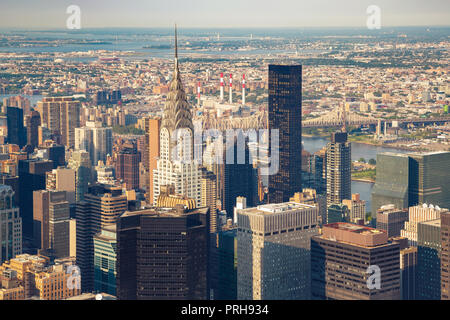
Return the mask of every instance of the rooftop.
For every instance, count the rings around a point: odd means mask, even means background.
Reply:
[[[266,214],[279,213],[289,211],[303,209],[308,208],[315,208],[315,206],[307,204],[292,202],[284,202],[286,203],[269,204],[261,205],[254,208],[243,209],[244,212],[258,213],[263,215]]]

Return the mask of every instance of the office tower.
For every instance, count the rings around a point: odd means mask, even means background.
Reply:
[[[70,212],[69,202],[66,200],[66,191],[58,191],[38,190],[33,192],[33,224],[34,245],[44,254],[48,255],[53,258],[63,258],[70,256],[70,230],[69,226]]]
[[[23,110],[19,108],[13,107],[7,107],[7,120],[8,136],[7,136],[9,144],[17,144],[21,149],[26,143],[26,139],[24,126],[23,115]]]
[[[382,205],[389,204],[393,204],[400,209],[406,208],[425,203],[432,203],[441,207],[450,207],[450,195],[446,190],[447,183],[450,179],[450,152],[429,152],[427,153],[410,153],[406,154],[388,153],[382,153],[377,155],[377,173],[376,182],[372,191],[372,212],[376,212]]]
[[[416,283],[417,261],[417,247],[412,246],[400,250],[400,259],[401,281],[401,300],[415,300],[416,294]]]
[[[73,280],[72,271],[74,267],[74,260],[71,258],[59,259],[55,259],[53,263],[49,262],[48,258],[40,256],[25,254],[21,254],[12,259],[0,266],[0,272],[5,272],[13,273],[17,281],[12,289],[9,293],[14,290],[21,293],[16,294],[16,299],[20,298],[38,300],[60,300],[79,295],[81,291],[77,286],[76,281],[72,282]]]
[[[342,204],[347,206],[349,210],[349,216],[350,222],[354,222],[360,219],[364,221],[366,220],[366,203],[365,201],[360,199],[360,195],[357,193],[351,195],[351,199],[346,199],[342,200]]]
[[[159,140],[159,136],[161,122],[161,118],[157,117],[147,118],[145,120],[146,136],[145,134],[146,144],[146,150],[147,160],[146,162],[144,156],[144,164],[146,164],[146,168],[149,172],[148,176],[147,189],[147,203],[153,203],[153,192],[154,188],[153,183],[153,173],[157,166],[157,160],[160,154]]]
[[[351,199],[351,143],[347,141],[347,132],[337,132],[331,134],[331,142],[327,144],[326,155],[326,172],[327,194],[327,205],[336,204],[340,204],[345,199]]]
[[[160,187],[166,185],[174,185],[176,194],[184,195],[195,200],[197,206],[200,206],[201,200],[200,180],[201,174],[198,163],[194,158],[194,129],[191,112],[183,86],[179,69],[177,45],[175,38],[175,62],[173,76],[169,86],[169,91],[164,108],[164,114],[161,122],[160,137],[160,156],[157,162],[157,167],[153,172],[153,203],[155,203],[160,193]]]
[[[318,207],[319,217],[319,225],[326,223],[327,210],[326,199],[326,195],[318,194],[315,189],[303,188],[301,192],[296,192],[293,197],[290,198],[290,202],[294,202],[307,204],[314,205]]]
[[[410,154],[411,162],[410,167],[412,174],[411,184],[409,188],[409,202],[415,204],[432,203],[441,207],[450,208],[450,194],[448,191],[448,181],[450,181],[450,152],[430,152],[426,153],[416,153]]]
[[[41,124],[41,120],[39,112],[35,111],[32,111],[26,118],[26,126],[27,140],[27,144],[31,146],[33,149],[37,147],[38,147],[39,143],[39,139],[38,141],[39,135],[39,127]]]
[[[209,208],[201,208],[190,210],[179,205],[174,209],[151,209],[124,213],[119,219],[117,225],[117,296],[119,300],[198,300],[204,300],[208,298],[208,262],[209,230],[208,222]]]
[[[94,284],[94,246],[93,239],[95,235],[101,231],[105,226],[116,223],[119,216],[127,210],[128,203],[126,195],[122,194],[122,188],[106,185],[95,185],[88,188],[88,192],[84,196],[84,200],[78,203],[76,209],[76,234],[77,238],[76,251],[76,255],[77,265],[80,267],[82,280],[81,286],[83,292],[92,291]]]
[[[243,157],[241,162],[238,162],[238,157],[240,157],[238,147],[237,138],[232,145],[234,158],[231,164],[227,159],[226,161],[226,152],[224,149],[223,163],[216,167],[217,172],[216,175],[222,184],[219,188],[219,195],[222,202],[222,210],[226,210],[228,218],[231,218],[233,214],[236,202],[236,198],[241,197],[245,197],[247,202],[247,206],[252,207],[257,205],[257,169],[253,167],[248,146],[246,143]]]
[[[112,127],[102,127],[100,123],[88,121],[85,127],[75,129],[75,150],[83,150],[89,153],[92,166],[96,166],[99,160],[106,162],[108,155],[112,155]]]
[[[214,238],[214,246],[216,258],[216,266],[210,266],[215,268],[215,271],[212,275],[214,282],[212,286],[214,300],[237,300],[237,227],[230,227],[225,229],[218,231]]]
[[[73,151],[71,157],[68,162],[68,168],[75,170],[75,174],[76,178],[75,182],[76,190],[76,202],[80,202],[84,199],[84,195],[88,190],[88,186],[91,179],[91,163],[89,153],[85,151],[82,150],[78,151]]]
[[[95,235],[93,240],[94,246],[94,291],[99,292],[104,292],[116,296],[116,250],[117,246],[116,235],[116,223],[103,227],[100,232]]]
[[[45,160],[29,159],[31,160],[20,160],[18,165],[19,169],[19,183],[20,203],[25,205],[20,205],[23,230],[23,237],[27,239],[33,239],[33,191],[45,189],[46,185],[45,176],[46,172],[53,170],[53,161]]]
[[[450,269],[449,271],[450,263],[450,212],[441,213],[441,300],[450,300],[450,294],[449,290],[450,286]]]
[[[390,204],[391,205],[385,205],[378,209],[376,213],[377,218],[376,225],[377,229],[385,230],[387,233],[389,238],[392,237],[397,237],[401,235],[401,231],[404,227],[405,223],[409,217],[408,210],[404,209],[397,209],[394,205]]]
[[[441,300],[441,250],[442,246],[441,239],[441,218],[417,223],[417,252],[418,264],[417,268],[416,297],[420,300]]]
[[[80,127],[80,111],[81,103],[71,97],[44,97],[43,100],[37,103],[37,109],[41,116],[41,124],[50,130],[51,134],[55,133],[61,136],[61,143],[69,148],[74,146],[75,142],[75,128]]]
[[[447,209],[438,207],[438,206],[423,204],[424,205],[419,205],[409,208],[408,221],[405,222],[404,227],[401,231],[401,236],[408,238],[410,245],[416,246],[418,238],[418,223],[436,219],[439,219],[441,214],[450,211]]]
[[[322,235],[312,237],[311,244],[312,299],[357,300],[393,300],[400,299],[400,244],[393,242],[389,242],[386,232],[368,227],[347,223],[334,223],[323,226]],[[368,267],[377,268],[373,265],[380,267],[379,279],[380,287],[378,288],[373,278],[377,274]]]
[[[71,204],[75,203],[76,197],[76,173],[75,169],[73,169],[62,167],[58,167],[60,168],[54,169],[46,173],[46,190],[59,191],[66,191],[66,197],[67,201]]]
[[[210,171],[209,171],[202,167],[202,175],[200,180],[201,184],[201,207],[208,207],[210,210],[210,232],[214,234],[217,230],[217,200],[216,179],[216,175]]]
[[[309,299],[311,286],[310,269],[310,243],[311,237],[317,234],[318,210],[316,206],[288,202],[284,203],[263,205],[253,208],[238,210],[237,253],[237,296],[239,300],[286,300]]]
[[[404,154],[388,153],[379,153],[377,156],[377,169],[376,182],[372,191],[372,214],[374,215],[381,206],[389,204],[393,204],[396,208],[401,209],[407,208],[411,205],[408,196],[409,181],[410,171],[409,167],[410,163],[408,156]]]
[[[19,208],[15,206],[14,199],[14,192],[10,186],[2,185],[0,183],[0,263],[1,263],[14,257],[22,252],[22,220],[19,213]]]
[[[139,172],[140,154],[134,144],[124,144],[116,156],[116,162],[115,171],[117,180],[122,180],[125,184],[127,190],[134,190],[139,189]]]
[[[269,188],[268,201],[271,203],[279,203],[289,201],[289,198],[301,190],[301,158],[302,142],[301,135],[302,131],[301,127],[302,107],[302,65],[269,65],[268,126],[271,155],[272,159],[277,153],[279,156],[279,169],[277,173],[269,176]],[[272,130],[278,130],[279,138],[279,146],[271,146],[273,133]]]
[[[341,222],[351,222],[350,219],[350,211],[347,206],[341,203],[342,204],[331,204],[327,209],[327,222],[328,224],[332,223]]]

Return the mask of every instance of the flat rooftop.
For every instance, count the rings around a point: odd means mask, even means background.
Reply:
[[[366,247],[373,247],[388,244],[388,236],[386,231],[358,225],[350,223],[344,222],[335,223],[324,225],[322,230],[323,230],[322,238],[351,244]]]
[[[315,208],[315,206],[307,204],[292,202],[284,202],[286,203],[268,204],[258,206],[255,208],[250,208],[239,210],[242,212],[259,214],[263,215],[265,214],[269,214],[285,212],[294,210],[305,209]]]
[[[378,229],[375,229],[370,227],[362,226],[350,223],[342,222],[336,222],[338,223],[333,223],[325,225],[326,227],[331,228],[337,229],[360,234],[376,234],[383,233],[383,231]]]

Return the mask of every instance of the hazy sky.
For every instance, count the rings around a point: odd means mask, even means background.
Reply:
[[[78,5],[81,9],[81,28],[104,27],[171,27],[175,21],[183,28],[196,27],[218,27],[222,28],[237,27],[315,27],[346,26],[365,27],[367,18],[366,10],[369,5],[378,5],[381,9],[381,24],[385,26],[423,26],[450,25],[450,0],[444,0],[254,0],[91,0],[0,0],[0,27],[29,28],[65,28],[67,19],[66,8],[70,5]]]

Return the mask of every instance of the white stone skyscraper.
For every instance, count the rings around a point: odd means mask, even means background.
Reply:
[[[197,206],[201,206],[201,171],[198,163],[194,158],[194,128],[191,112],[182,83],[178,64],[177,41],[177,34],[175,28],[175,62],[173,76],[169,86],[169,91],[164,109],[160,132],[160,156],[157,162],[157,167],[154,171],[153,181],[154,183],[154,193],[153,200],[155,204],[160,192],[161,186],[168,185],[173,185],[175,188],[175,193],[186,196],[195,200]]]

